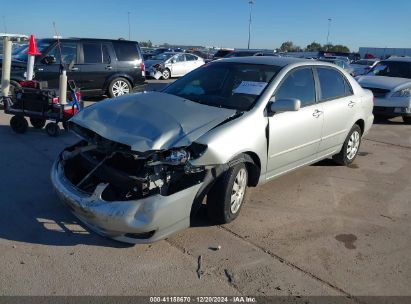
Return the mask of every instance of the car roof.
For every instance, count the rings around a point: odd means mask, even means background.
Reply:
[[[116,42],[120,42],[139,43],[136,41],[127,40],[121,39],[114,39],[96,38],[82,38],[71,37],[67,38],[62,38],[58,40],[63,41],[99,41]],[[57,41],[57,38],[41,38],[38,40]]]
[[[388,61],[403,62],[411,62],[411,57],[393,57],[389,58],[383,61]]]
[[[259,64],[270,65],[283,67],[284,66],[297,63],[310,62],[314,62],[311,60],[303,59],[290,57],[286,57],[264,56],[251,56],[249,57],[238,57],[226,58],[218,60],[218,62],[233,62],[238,63]]]

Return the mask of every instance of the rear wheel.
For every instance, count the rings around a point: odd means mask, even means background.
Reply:
[[[238,217],[241,208],[245,200],[248,181],[248,172],[244,163],[240,163],[232,167],[223,175],[218,179],[213,187],[207,195],[207,211],[209,218],[217,223],[222,224],[229,223]]]
[[[28,128],[28,123],[27,121],[24,117],[20,116],[13,116],[10,121],[10,125],[13,131],[17,133],[22,134],[26,132]]]
[[[46,131],[48,135],[52,137],[55,137],[59,136],[60,132],[60,129],[57,123],[51,122],[46,125]]]
[[[347,166],[354,162],[354,161],[358,154],[361,143],[361,137],[362,133],[361,128],[357,125],[355,124],[350,131],[339,154],[333,156],[334,161],[341,165]]]
[[[33,127],[37,129],[41,129],[45,126],[46,122],[46,120],[44,119],[34,118],[30,118],[30,122]]]
[[[411,116],[403,116],[402,118],[404,122],[404,123],[409,124],[411,124]]]
[[[130,83],[127,79],[123,78],[116,78],[110,83],[109,88],[109,96],[112,98],[122,96],[130,93],[132,89],[132,87]]]

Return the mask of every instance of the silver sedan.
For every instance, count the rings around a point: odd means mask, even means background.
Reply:
[[[71,120],[69,127],[82,138],[80,142],[64,150],[53,165],[51,176],[56,191],[77,217],[94,231],[117,240],[132,243],[143,243],[157,241],[190,226],[190,220],[202,205],[205,197],[208,215],[214,222],[222,224],[231,222],[238,216],[245,201],[247,188],[262,184],[298,168],[332,157],[338,165],[349,165],[354,161],[359,151],[362,137],[368,132],[373,122],[373,96],[370,91],[362,89],[346,71],[332,64],[292,58],[258,57],[245,57],[216,61],[197,69],[170,85],[161,92],[147,92],[122,97],[109,101],[104,101],[82,111]]]

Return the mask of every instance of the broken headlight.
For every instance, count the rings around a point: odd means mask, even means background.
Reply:
[[[165,160],[168,164],[173,165],[185,165],[188,161],[190,158],[190,154],[187,150],[183,149],[178,149],[180,150],[171,150],[169,154],[165,157]]]

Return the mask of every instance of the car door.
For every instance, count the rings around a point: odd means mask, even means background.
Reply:
[[[295,168],[311,162],[316,159],[321,139],[321,135],[323,124],[323,111],[322,104],[316,102],[317,96],[313,70],[310,66],[291,70],[285,77],[274,94],[274,101],[287,98],[295,98],[301,100],[301,106],[300,111],[276,113],[269,118],[269,141],[267,171],[267,178],[269,179],[289,171]]]
[[[182,76],[186,74],[187,72],[186,59],[184,54],[178,54],[173,57],[171,61],[172,63],[172,69],[171,67],[172,76]]]
[[[204,60],[201,58],[197,56],[190,54],[185,54],[187,65],[187,69],[186,73],[190,72],[195,69],[203,65],[204,64]]]
[[[78,70],[81,74],[81,77],[79,77],[79,83],[77,84],[82,90],[91,91],[101,91],[105,83],[105,80],[109,77],[112,72],[113,68],[111,64],[111,57],[109,53],[109,44],[96,41],[83,41],[82,44],[82,55],[81,62],[79,65]]]
[[[352,126],[353,126],[356,108],[357,106],[355,97],[351,86],[345,76],[337,69],[330,67],[316,67],[315,71],[318,76],[319,99],[323,106],[324,116],[324,124],[321,144],[319,150],[319,155],[326,155],[339,150]]]

